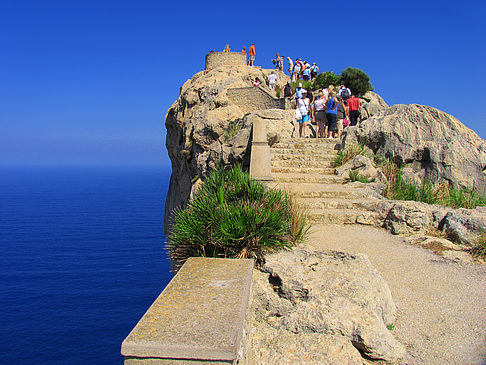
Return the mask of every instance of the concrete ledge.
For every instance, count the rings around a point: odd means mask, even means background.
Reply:
[[[243,260],[200,258],[190,258],[186,262],[144,315],[122,344],[121,352],[125,359],[125,364],[186,364],[234,363],[238,358],[243,336],[246,315],[248,310],[253,268],[253,260]]]

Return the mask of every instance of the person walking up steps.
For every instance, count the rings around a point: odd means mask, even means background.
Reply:
[[[329,95],[330,95],[328,99],[326,104],[327,106],[326,117],[328,121],[328,138],[332,138],[335,136],[335,132],[337,117],[337,111],[339,103],[338,102],[336,98],[336,93],[332,90]]]
[[[310,102],[308,98],[307,97],[307,93],[305,89],[302,89],[302,98],[298,98],[297,101],[297,109],[296,113],[300,113],[301,118],[296,120],[299,124],[299,137],[302,138],[302,135],[307,138],[308,136],[306,133],[307,122],[309,121],[309,106]]]
[[[248,62],[248,66],[252,66],[254,65],[255,55],[255,45],[254,43],[250,46],[248,54],[249,56]]]
[[[350,98],[349,98],[347,102],[347,106],[349,109],[350,126],[353,126],[357,125],[358,120],[360,116],[360,112],[361,104],[359,98],[357,98],[353,93]]]
[[[313,118],[317,124],[317,133],[316,138],[325,138],[327,133],[327,129],[326,106],[326,99],[324,94],[321,90],[318,95],[318,99],[315,100],[312,111],[313,111]]]

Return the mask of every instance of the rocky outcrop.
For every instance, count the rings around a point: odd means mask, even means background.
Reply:
[[[379,359],[395,362],[405,354],[404,347],[391,335],[386,326],[394,322],[396,309],[386,282],[372,266],[365,255],[353,255],[332,251],[319,251],[306,248],[298,248],[290,252],[281,252],[267,256],[263,269],[267,274],[258,274],[255,279],[252,312],[252,328],[250,336],[251,356],[254,364],[292,364],[297,363],[320,364],[363,364],[362,356],[371,359]]]
[[[263,70],[257,67],[237,66],[220,66],[196,74],[182,86],[178,100],[168,110],[165,123],[167,130],[166,145],[172,164],[172,173],[165,208],[165,230],[169,227],[170,214],[174,208],[182,206],[188,201],[192,188],[205,174],[219,163],[228,164],[240,163],[249,166],[249,144],[252,123],[256,117],[268,120],[268,140],[270,144],[277,142],[280,138],[290,137],[294,128],[293,123],[293,111],[277,109],[248,111],[244,100],[239,99],[237,103],[226,95],[229,89],[249,87],[257,77],[265,83],[270,70]]]
[[[381,171],[374,166],[371,160],[367,157],[363,155],[357,155],[352,159],[345,164],[335,169],[335,175],[340,176],[347,178],[350,176],[350,172],[356,172],[360,176],[369,178],[373,181],[379,181],[386,182],[386,178]]]
[[[389,107],[381,96],[374,92],[368,91],[364,96],[360,98],[361,104],[361,121],[368,119],[374,116],[382,116]]]
[[[486,207],[478,207],[474,209],[456,209],[448,212],[440,223],[440,229],[446,232],[447,234],[461,243],[469,245],[474,245],[478,240],[486,231]]]
[[[431,107],[412,104],[413,105],[394,105],[384,111],[383,115],[377,114],[362,122],[355,128],[349,128],[344,144],[360,142],[368,146],[376,153],[393,158],[399,163],[412,168],[414,172],[431,181],[440,181],[449,182],[457,186],[486,191],[486,177],[484,171],[486,164],[486,142],[455,118],[443,112]]]

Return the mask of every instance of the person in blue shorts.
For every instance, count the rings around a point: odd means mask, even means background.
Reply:
[[[309,120],[309,107],[310,101],[307,97],[307,91],[303,90],[302,94],[302,98],[298,98],[297,101],[297,107],[302,117],[303,118],[296,120],[299,124],[299,137],[302,138],[302,133],[307,139],[308,135],[306,133],[307,123]]]

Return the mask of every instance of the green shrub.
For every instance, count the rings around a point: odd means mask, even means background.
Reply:
[[[239,165],[228,170],[218,167],[209,174],[185,209],[174,210],[173,221],[167,241],[172,258],[180,263],[192,256],[225,257],[255,257],[258,265],[263,262],[263,254],[266,249],[287,248],[298,242],[303,240],[309,228],[305,213],[299,210],[286,192],[266,187],[263,183],[250,178],[248,173],[243,172]]]
[[[370,149],[363,144],[356,144],[348,147],[344,149],[338,151],[335,158],[333,162],[333,166],[336,167],[343,165],[354,158],[355,156],[359,155],[363,155],[369,157],[373,157]]]
[[[387,159],[381,156],[375,156],[374,160],[376,165],[381,169],[387,180],[387,183],[383,195],[390,199],[419,201],[431,204],[437,204],[454,208],[465,208],[472,209],[478,206],[486,206],[486,195],[482,195],[472,190],[458,188],[452,185],[444,183],[438,184],[433,184],[425,178],[419,186],[412,183],[403,181],[401,168],[390,159]]]
[[[315,89],[320,89],[327,88],[331,85],[338,86],[341,84],[341,77],[340,75],[336,75],[335,73],[331,71],[327,71],[319,74],[315,77],[313,81]]]
[[[355,170],[353,170],[349,172],[349,180],[353,182],[357,182],[356,181],[363,183],[369,183],[374,181],[374,179],[371,179],[367,176],[361,176],[359,175],[359,171]]]
[[[473,248],[470,251],[473,256],[481,258],[481,259],[486,260],[486,232],[483,231],[477,241]]]
[[[372,91],[373,89],[372,85],[371,85],[369,76],[361,70],[356,68],[349,67],[342,71],[341,78],[341,83],[345,85],[349,88],[354,95],[360,96],[364,95],[368,91]]]
[[[299,83],[302,83],[302,87],[307,90],[314,90],[312,81],[297,80],[297,81],[291,83],[291,87],[292,93],[294,93],[296,88],[297,88]]]
[[[237,119],[229,122],[225,133],[225,139],[227,140],[232,138],[236,135],[237,135],[240,130],[242,129],[243,125],[243,120],[241,119]]]

